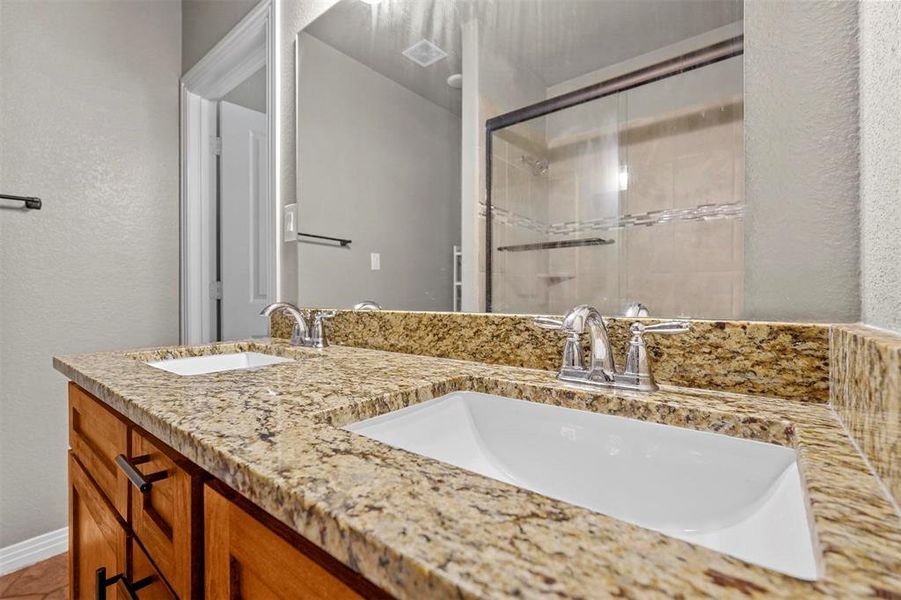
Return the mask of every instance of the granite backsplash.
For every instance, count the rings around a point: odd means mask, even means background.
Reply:
[[[861,325],[837,325],[831,329],[831,356],[832,382],[830,402],[849,432],[884,483],[897,504],[901,504],[901,335]]]
[[[647,340],[653,359],[653,371],[658,383],[813,402],[827,402],[829,398],[829,325],[768,322],[693,320],[690,333],[671,336],[649,336]],[[532,316],[491,314],[388,311],[367,312],[340,311],[326,326],[330,342],[339,345],[548,370],[559,368],[565,336],[561,332],[539,328],[531,323]],[[610,318],[607,322],[616,361],[621,366],[629,340],[628,325],[638,319]],[[288,315],[278,314],[272,318],[272,337],[289,338],[292,323]],[[647,322],[660,322],[653,319],[641,319]]]

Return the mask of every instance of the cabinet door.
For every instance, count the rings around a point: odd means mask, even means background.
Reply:
[[[135,596],[140,600],[175,600],[176,596],[169,588],[144,551],[133,537],[130,544],[131,554],[129,572],[129,580],[135,589]]]
[[[70,599],[95,599],[97,570],[104,567],[107,579],[125,571],[126,563],[126,549],[128,538],[125,528],[119,521],[116,514],[87,475],[71,452],[68,460],[69,478],[69,579]],[[120,596],[117,586],[111,586],[106,589],[106,598],[114,600]]]
[[[207,485],[204,489],[206,596],[208,600],[240,600],[279,599],[332,600],[355,599],[366,597],[385,597],[381,594],[362,596],[347,584],[259,521]]]
[[[69,443],[72,451],[123,519],[127,519],[128,499],[128,480],[114,462],[118,455],[128,455],[128,428],[124,421],[111,410],[73,383],[69,383]]]
[[[178,596],[182,598],[198,597],[200,591],[201,575],[199,570],[201,545],[200,514],[200,478],[188,472],[177,463],[178,457],[137,432],[133,430],[130,462],[133,469],[151,485],[143,492],[138,487],[132,486],[132,530]]]

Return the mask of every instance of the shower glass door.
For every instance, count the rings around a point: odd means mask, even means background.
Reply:
[[[491,131],[489,236],[486,230],[486,308],[492,312],[561,314],[576,304],[590,303],[607,315],[623,314],[628,305],[638,302],[647,306],[654,317],[736,318],[740,315],[743,283],[743,156],[741,56]]]

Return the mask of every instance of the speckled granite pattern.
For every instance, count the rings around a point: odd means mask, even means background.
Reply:
[[[829,347],[828,326],[789,323],[696,320],[690,333],[674,336],[648,336],[647,342],[654,360],[654,373],[658,382],[681,386],[794,399],[802,401],[827,402],[829,393],[828,372]],[[534,327],[530,316],[483,314],[386,311],[374,312],[339,311],[338,315],[326,325],[334,344],[389,351],[550,370],[559,369],[564,339],[563,333]],[[637,319],[607,319],[616,361],[621,365],[628,345],[628,326]],[[276,315],[272,322],[272,337],[290,338],[291,323],[285,315]]]
[[[897,503],[901,505],[901,335],[861,325],[834,326],[831,333],[831,369],[832,373],[831,404],[889,489]]]
[[[336,346],[320,351],[288,349],[282,341],[224,345],[226,349],[249,348],[294,356],[297,360],[254,370],[182,377],[153,368],[136,359],[171,355],[171,350],[76,355],[53,359],[59,371],[319,546],[399,598],[633,598],[862,597],[901,598],[901,521],[827,404],[670,388],[651,394],[575,391],[559,384],[551,372]],[[502,483],[338,429],[336,425],[421,401],[457,388],[493,391],[575,408],[606,412],[796,446],[807,488],[821,558],[822,578],[813,583],[794,579],[624,522]],[[174,356],[193,352],[182,348]]]

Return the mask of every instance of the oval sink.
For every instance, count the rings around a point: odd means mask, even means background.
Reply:
[[[255,352],[241,352],[237,353],[214,354],[152,361],[145,362],[150,366],[180,375],[195,375],[234,370],[259,368],[268,365],[292,361],[293,359]]]
[[[403,449],[682,539],[800,578],[817,579],[817,565],[795,450],[782,446],[630,419],[473,392],[457,392],[345,427],[346,429]]]

